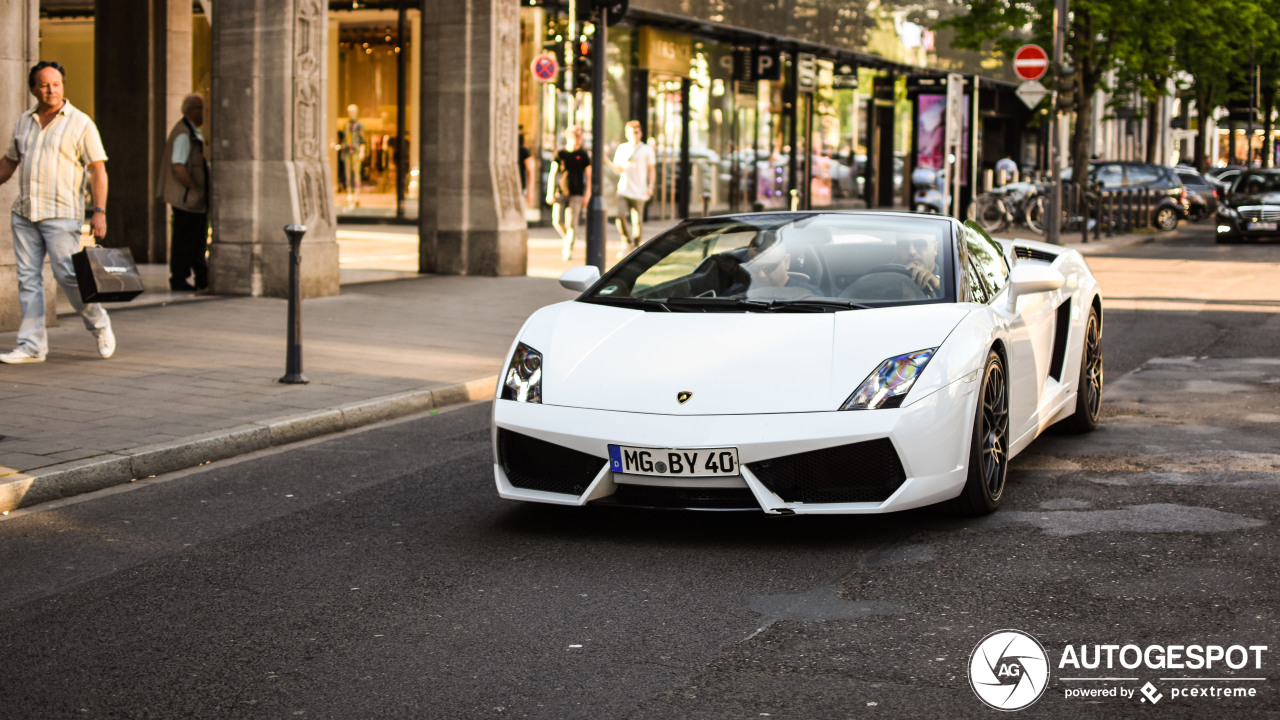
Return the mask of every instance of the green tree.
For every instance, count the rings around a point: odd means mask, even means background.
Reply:
[[[1264,8],[1260,3],[1249,0],[1177,0],[1173,11],[1179,19],[1173,32],[1177,67],[1189,76],[1188,95],[1195,100],[1198,120],[1198,131],[1195,148],[1195,165],[1203,172],[1212,162],[1207,149],[1210,138],[1206,126],[1217,108],[1235,98],[1232,93],[1247,92],[1250,67],[1263,59],[1275,64],[1276,24],[1270,17],[1275,8]],[[1273,91],[1275,79],[1272,75],[1271,80]]]
[[[1094,120],[1093,99],[1111,70],[1116,68],[1122,55],[1128,53],[1128,39],[1146,30],[1158,6],[1166,4],[1164,0],[1072,0],[1070,6],[1065,44],[1062,48],[1062,60],[1075,70],[1078,99],[1069,151],[1074,179],[1082,184],[1088,176],[1089,148],[1092,144]],[[966,13],[943,21],[942,26],[956,28],[956,44],[974,50],[991,45],[1009,61],[1017,47],[1025,42],[1037,42],[1045,47],[1052,47],[1053,27],[1053,0],[972,0]]]

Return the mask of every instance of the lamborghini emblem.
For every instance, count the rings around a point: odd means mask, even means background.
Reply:
[[[677,393],[677,400],[679,404],[685,404],[692,396],[692,392],[688,391],[681,391]]]

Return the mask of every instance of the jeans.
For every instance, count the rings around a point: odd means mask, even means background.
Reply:
[[[99,303],[86,304],[82,301],[71,256],[80,250],[81,221],[74,219],[52,219],[34,222],[15,213],[11,215],[11,219],[19,285],[19,298],[22,316],[17,338],[18,348],[25,349],[41,357],[47,355],[48,345],[45,324],[46,306],[42,275],[42,266],[47,253],[55,278],[82,319],[86,328],[92,332],[110,328],[110,319]]]
[[[619,196],[618,201],[617,227],[625,245],[640,245],[645,204],[648,200]]]

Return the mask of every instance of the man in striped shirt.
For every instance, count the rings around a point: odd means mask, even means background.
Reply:
[[[7,152],[0,160],[0,186],[18,171],[19,194],[11,213],[22,316],[15,349],[0,356],[0,362],[12,364],[43,362],[48,349],[42,267],[46,253],[55,278],[83,320],[86,328],[95,335],[99,354],[103,359],[113,356],[116,343],[108,315],[99,303],[83,304],[71,258],[80,248],[80,234],[85,210],[83,188],[87,171],[93,205],[90,225],[95,239],[100,240],[107,234],[105,211],[108,184],[105,163],[107,158],[97,129],[91,119],[63,98],[63,69],[57,62],[39,62],[29,72],[29,89],[37,101],[37,107],[19,117]]]

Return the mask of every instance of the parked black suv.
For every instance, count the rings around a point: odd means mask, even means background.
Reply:
[[[1179,220],[1188,218],[1189,206],[1186,189],[1172,167],[1136,161],[1099,161],[1090,164],[1090,184],[1100,186],[1104,192],[1111,191],[1144,190],[1158,193],[1159,197],[1155,205],[1152,223],[1158,230],[1175,230]],[[1069,167],[1062,176],[1068,181],[1072,175]]]

